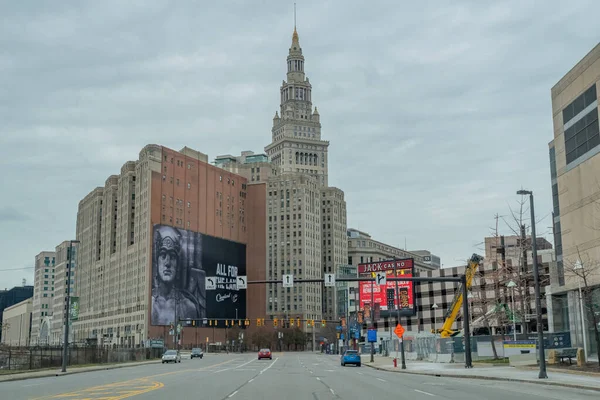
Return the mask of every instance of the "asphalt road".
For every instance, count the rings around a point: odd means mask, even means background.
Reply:
[[[168,399],[175,400],[197,398],[216,400],[251,400],[263,399],[276,400],[375,399],[379,400],[392,399],[431,400],[440,399],[475,400],[506,400],[512,398],[523,400],[554,399],[558,400],[599,399],[599,392],[533,384],[420,376],[381,371],[366,367],[340,366],[338,356],[307,353],[274,353],[273,360],[257,360],[256,355],[252,354],[205,355],[204,359],[184,359],[178,364],[158,364],[61,376],[0,383],[0,398],[5,399],[129,399]]]

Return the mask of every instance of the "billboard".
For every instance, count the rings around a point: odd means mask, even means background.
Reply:
[[[246,289],[237,290],[237,275],[246,275],[246,246],[243,244],[165,225],[153,225],[152,262],[152,300],[151,325],[168,325],[176,320],[212,318],[246,319]],[[204,279],[208,276],[217,276],[219,284],[215,290],[206,291]]]
[[[369,281],[359,282],[359,307],[367,313],[374,308],[379,308],[382,317],[392,317],[398,314],[398,309],[401,316],[412,316],[416,315],[414,282],[410,281],[394,281],[386,280],[386,285],[377,285]],[[413,277],[413,266],[414,264],[412,259],[406,259],[404,260],[393,260],[362,264],[358,266],[359,274],[363,277],[369,277],[374,276],[376,272],[381,272],[385,271],[388,278],[397,277]]]

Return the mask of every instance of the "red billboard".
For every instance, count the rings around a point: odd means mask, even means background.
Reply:
[[[382,311],[383,317],[396,315],[398,302],[400,302],[400,315],[407,316],[412,316],[416,314],[414,285],[412,281],[395,281],[387,280],[385,285],[377,285],[370,281],[359,282],[359,300],[361,309],[365,309],[365,304],[369,310],[372,300],[375,306],[379,303],[379,307]],[[359,264],[358,268],[359,274],[363,277],[370,277],[375,275],[375,272],[379,272],[386,271],[387,278],[398,277],[413,277],[413,259],[407,259],[401,260],[382,261],[373,263]]]

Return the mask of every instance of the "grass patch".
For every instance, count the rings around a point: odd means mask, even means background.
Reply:
[[[475,361],[476,363],[495,364],[509,364],[509,359],[507,358],[501,358],[497,359],[488,359]]]

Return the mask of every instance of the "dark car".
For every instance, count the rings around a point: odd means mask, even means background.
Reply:
[[[265,358],[272,360],[272,354],[270,350],[271,349],[266,348],[265,349],[261,349],[258,354],[258,360]]]
[[[353,364],[358,366],[359,368],[361,365],[361,357],[357,350],[346,350],[344,354],[341,357],[341,366],[344,366],[348,364]]]
[[[201,359],[203,358],[203,351],[199,348],[193,348],[191,352],[190,359],[192,359],[197,357]]]

